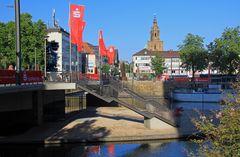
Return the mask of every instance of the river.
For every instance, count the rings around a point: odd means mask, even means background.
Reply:
[[[152,157],[156,156],[171,157],[184,157],[188,156],[192,151],[195,155],[199,147],[196,143],[192,143],[191,141],[177,140],[158,140],[154,141],[146,141],[126,143],[106,143],[84,144],[75,144],[53,145],[23,145],[25,144],[17,145],[0,145],[0,157]],[[185,110],[189,110],[196,109],[200,111],[207,110],[216,110],[220,109],[220,105],[215,103],[171,103],[170,105],[172,109],[179,107],[181,107]],[[84,97],[66,97],[66,113],[70,113],[79,111],[86,108],[86,101]],[[157,100],[161,102],[163,100]]]
[[[56,145],[36,146],[38,145],[22,145],[0,146],[0,156],[3,157],[156,157],[185,157],[189,155],[189,153],[193,152],[195,154],[198,148],[198,145],[188,141],[170,140],[172,141],[159,141],[128,143],[118,143],[96,144],[76,144]]]

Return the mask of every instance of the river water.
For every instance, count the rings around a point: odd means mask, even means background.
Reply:
[[[184,157],[188,156],[191,152],[195,154],[198,149],[198,145],[195,144],[189,141],[184,141],[172,140],[170,141],[155,141],[149,142],[125,143],[115,143],[83,145],[84,144],[70,144],[59,146],[55,145],[47,146],[21,145],[11,146],[0,146],[0,156],[3,157]]]
[[[54,146],[36,147],[34,153],[39,156],[39,153],[44,156],[48,157],[52,156],[67,157],[78,157],[82,156],[97,157],[129,157],[153,157],[157,156],[170,157],[184,157],[189,156],[189,153],[194,153],[195,155],[198,150],[199,146],[197,144],[190,141],[178,140],[159,140],[157,141],[151,141],[145,142],[147,141],[128,143],[114,143],[102,144],[80,145],[74,145]],[[159,102],[167,104],[169,108],[173,109],[173,110],[180,107],[187,111],[191,110],[195,111],[196,110],[202,112],[212,110],[218,110],[222,107],[217,103],[196,103],[170,102],[166,100],[160,99],[154,99]],[[73,110],[77,110],[86,107],[84,99],[74,98],[67,98],[68,104],[66,109],[70,112]],[[128,98],[125,98],[127,103],[134,103],[134,101]],[[74,107],[74,104],[78,104],[78,105]]]
[[[159,140],[155,141],[146,141],[127,143],[116,143],[94,144],[76,144],[54,145],[0,145],[0,157],[156,157],[184,157],[188,156],[190,152],[196,154],[199,147],[198,145],[190,141],[178,140]],[[220,105],[216,103],[171,103],[169,106],[173,109],[181,106],[185,110],[189,110],[196,109],[200,111],[209,110],[216,110],[220,109]],[[65,109],[66,113],[76,112],[86,108],[86,101],[84,97],[66,97],[66,107]]]

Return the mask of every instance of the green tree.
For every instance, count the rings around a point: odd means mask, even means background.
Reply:
[[[232,74],[236,73],[239,68],[240,62],[240,27],[235,27],[237,28],[226,28],[222,34],[222,36],[221,37],[214,40],[214,42],[210,43],[208,46],[209,52],[210,50],[210,59],[212,63],[212,68],[216,70],[219,70],[221,73]]]
[[[102,67],[102,73],[105,74],[109,74],[110,72],[110,65],[108,64],[103,64]]]
[[[3,65],[6,65],[6,61],[7,63],[5,56],[3,55],[7,54],[5,52],[5,48],[7,44],[7,33],[5,27],[6,27],[5,24],[0,22],[0,45],[3,45],[1,46],[0,47],[0,62],[1,60],[0,64],[0,68],[7,68]]]
[[[182,44],[178,46],[180,51],[180,56],[182,63],[182,67],[186,68],[186,70],[191,70],[193,78],[192,81],[194,80],[196,70],[197,71],[201,71],[207,68],[208,64],[208,53],[206,49],[204,47],[204,38],[200,37],[201,36],[191,34],[189,33],[184,40]]]
[[[119,75],[119,68],[115,66],[113,68],[113,76]]]
[[[206,137],[200,140],[193,140],[196,142],[201,146],[199,150],[199,156],[220,157],[230,157],[240,156],[240,82],[238,82],[234,84],[235,87],[236,95],[229,95],[229,100],[231,101],[227,101],[223,104],[227,105],[220,111],[216,112],[216,118],[218,119],[219,123],[215,123],[212,119],[214,118],[211,117],[207,117],[203,120],[202,121],[198,120],[194,120],[195,125],[199,131],[203,133]]]
[[[6,68],[11,64],[15,65],[15,59],[16,61],[15,52],[15,23],[13,22],[9,22],[5,24],[3,23],[0,24],[0,44],[0,65],[2,68]]]
[[[34,23],[33,28],[33,35],[35,38],[35,43],[34,47],[36,48],[36,52],[37,56],[36,55],[37,63],[38,64],[39,64],[42,70],[44,67],[44,60],[45,44],[45,38],[47,34],[47,27],[42,20],[38,20],[38,21]],[[33,50],[32,52],[34,52]],[[32,57],[33,59],[33,56]],[[33,64],[33,61],[32,62]]]
[[[161,56],[157,54],[156,56],[151,59],[152,68],[154,71],[156,76],[162,74],[165,68],[164,67],[164,60]]]
[[[125,71],[126,73],[130,73],[131,72],[130,68],[130,64],[125,64]]]
[[[43,68],[44,64],[44,51],[45,53],[44,46],[44,36],[46,36],[47,32],[47,28],[45,24],[40,20],[39,19],[36,23],[32,21],[32,17],[31,15],[27,13],[23,13],[22,15],[21,13],[21,42],[22,62],[22,66],[23,68],[31,66],[35,65],[34,64],[35,57],[34,52],[36,47],[37,55],[37,63],[41,65]],[[15,43],[15,22],[11,21],[6,23],[0,23],[0,67],[7,68],[9,64],[15,65],[16,60]]]

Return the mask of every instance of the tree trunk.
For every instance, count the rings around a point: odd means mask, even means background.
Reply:
[[[192,68],[192,77],[191,82],[194,82],[195,74],[195,70],[193,65]]]
[[[193,65],[192,67],[192,77],[191,82],[193,82],[193,87],[195,88],[196,87],[195,80],[195,69]]]

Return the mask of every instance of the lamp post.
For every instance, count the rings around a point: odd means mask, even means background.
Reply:
[[[20,30],[20,0],[15,0],[15,17],[16,33],[16,85],[21,85],[21,50],[20,33],[21,33]]]
[[[45,41],[45,47],[44,60],[44,79],[48,78],[47,77],[47,56],[46,52],[47,54],[46,48],[47,50],[47,40],[49,36],[46,36],[44,37]]]

